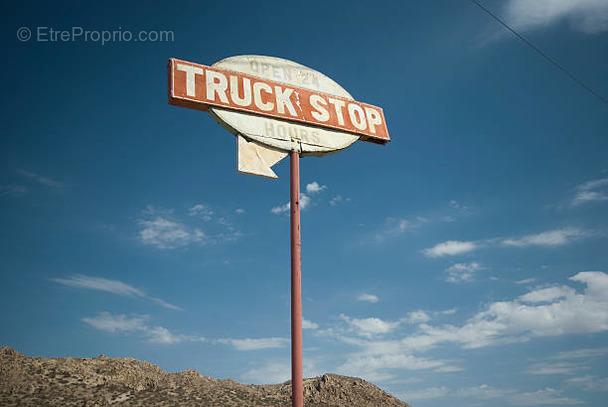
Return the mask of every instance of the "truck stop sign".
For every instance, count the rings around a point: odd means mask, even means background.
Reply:
[[[300,174],[299,166],[300,156],[320,156],[341,151],[359,140],[385,145],[390,140],[382,108],[356,101],[346,90],[325,75],[297,63],[279,58],[260,56],[236,56],[221,60],[211,66],[207,66],[170,58],[168,68],[169,104],[207,111],[222,126],[237,136],[237,151],[238,171],[271,178],[278,178],[270,167],[290,154],[290,227],[291,257],[291,337],[292,407],[304,407],[302,355],[302,295],[301,291]]]
[[[247,55],[227,58],[219,61],[209,67],[172,58],[169,62],[169,104],[207,111],[219,124],[237,136],[238,166],[239,172],[276,178],[270,167],[283,158],[291,151],[296,151],[302,156],[312,155],[319,156],[338,152],[348,147],[358,140],[384,144],[390,140],[382,108],[354,100],[348,92],[331,79],[317,71],[291,61],[273,57]]]

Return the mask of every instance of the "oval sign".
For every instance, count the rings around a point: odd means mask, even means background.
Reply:
[[[209,106],[208,111],[217,122],[235,135],[241,135],[248,139],[281,151],[299,151],[302,156],[311,155],[319,156],[340,151],[348,147],[358,140],[359,136],[351,133],[337,130],[272,118],[215,106]],[[343,99],[354,100],[352,96],[343,88],[331,79],[319,72],[292,61],[276,57],[248,55],[225,58],[213,64],[212,67],[220,69],[242,73],[264,79],[335,96]]]

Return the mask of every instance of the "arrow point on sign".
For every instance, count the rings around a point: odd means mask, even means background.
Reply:
[[[246,139],[242,135],[237,135],[237,161],[238,163],[237,172],[276,179],[278,177],[271,168],[275,164],[288,155],[287,153],[271,149]]]

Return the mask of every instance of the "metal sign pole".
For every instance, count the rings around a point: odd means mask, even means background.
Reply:
[[[206,111],[222,126],[237,136],[237,167],[239,172],[277,179],[271,167],[289,154],[290,160],[291,269],[291,351],[292,373],[292,407],[303,407],[302,323],[301,267],[300,194],[299,159],[301,154],[321,156],[344,150],[359,140],[385,145],[390,139],[383,111],[380,107],[357,101],[342,87],[321,73],[292,61],[268,56],[244,55],[226,58],[209,66],[172,58],[168,65],[168,97],[171,105]],[[298,140],[298,151],[293,151],[295,138]]]
[[[301,243],[300,220],[300,187],[299,164],[299,151],[291,151],[290,156],[290,204],[291,226],[291,340],[292,386],[292,407],[303,407],[303,379],[302,356],[302,307],[301,284]]]

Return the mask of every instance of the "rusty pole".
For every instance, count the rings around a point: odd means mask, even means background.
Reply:
[[[290,200],[291,234],[291,342],[292,376],[292,407],[303,407],[303,379],[302,356],[302,307],[301,284],[301,243],[300,220],[300,187],[299,164],[299,151],[292,151],[290,154]]]

